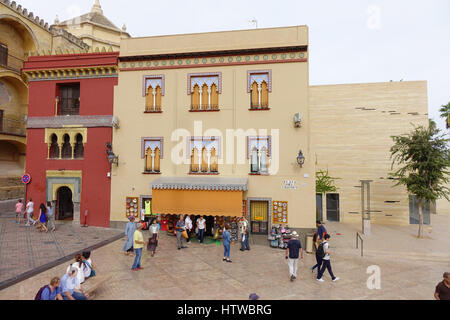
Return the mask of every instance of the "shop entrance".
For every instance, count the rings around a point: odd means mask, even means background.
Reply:
[[[269,201],[250,201],[251,225],[251,230],[252,234],[259,234],[264,235],[268,234],[269,210]]]
[[[57,214],[57,220],[64,220],[73,221],[74,215],[74,205],[72,199],[73,199],[73,195],[71,189],[67,187],[62,187],[58,189],[57,194],[57,198],[56,207],[58,211]]]

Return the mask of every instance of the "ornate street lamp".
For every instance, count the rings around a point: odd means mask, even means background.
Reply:
[[[116,164],[118,167],[119,165],[119,157],[115,155],[112,149],[112,146],[110,142],[109,141],[106,145],[107,151],[106,149],[107,158],[110,164]]]
[[[300,150],[298,155],[297,158],[297,163],[301,166],[299,167],[303,167],[304,164],[306,159],[304,155],[303,154],[302,150]]]

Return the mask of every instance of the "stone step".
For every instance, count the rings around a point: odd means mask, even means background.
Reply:
[[[441,262],[450,262],[450,254],[440,253],[418,252],[402,252],[373,250],[369,249],[364,249],[363,254],[364,258],[376,259],[377,258],[382,259],[393,260],[397,261],[400,259],[404,259],[420,261]],[[357,249],[345,248],[340,248],[335,250],[336,254],[341,255],[352,255],[350,256],[360,255],[361,251],[361,248]]]

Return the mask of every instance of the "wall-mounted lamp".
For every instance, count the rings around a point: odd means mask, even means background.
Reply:
[[[297,163],[301,166],[299,167],[303,167],[304,164],[306,159],[304,155],[303,154],[302,150],[300,150],[298,155],[297,158]]]
[[[106,149],[107,156],[108,154],[107,158],[110,164],[117,164],[115,165],[119,166],[119,157],[115,155],[112,149],[112,146],[110,142],[109,141],[106,145],[107,151]]]

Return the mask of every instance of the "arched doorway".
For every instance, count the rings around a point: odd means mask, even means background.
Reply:
[[[74,213],[73,195],[71,189],[67,187],[62,187],[58,189],[57,194],[57,200],[56,207],[58,211],[57,214],[57,220],[66,220],[73,221]]]

